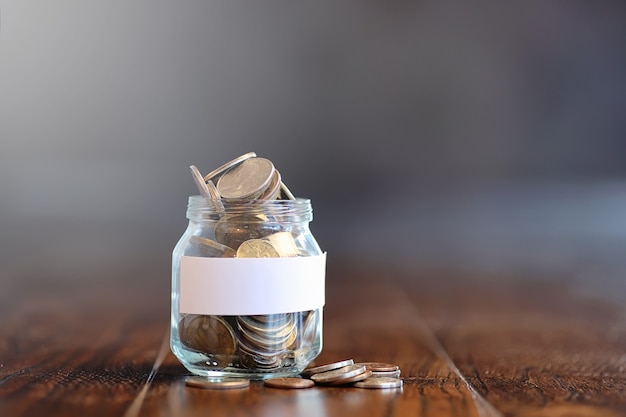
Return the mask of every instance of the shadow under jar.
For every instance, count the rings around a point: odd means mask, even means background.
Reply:
[[[188,226],[173,251],[171,321],[170,345],[173,352],[185,367],[193,373],[209,377],[241,377],[256,379],[297,375],[321,352],[326,258],[310,231],[309,224],[313,217],[309,199],[235,201],[215,200],[199,196],[190,196],[187,210]]]

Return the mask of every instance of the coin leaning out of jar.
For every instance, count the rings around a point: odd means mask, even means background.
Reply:
[[[238,247],[236,256],[239,258],[269,258],[280,257],[279,253],[271,243],[267,241],[259,239],[251,239],[244,242]]]
[[[206,183],[202,177],[198,169],[195,165],[191,165],[190,170],[195,183],[201,195],[206,198],[212,198],[211,194],[208,188]]]
[[[207,182],[212,179],[222,174],[228,170],[239,164],[245,160],[251,158],[256,157],[256,152],[249,152],[238,157],[226,163],[204,176],[204,180]]]
[[[234,332],[230,326],[225,320],[218,316],[196,315],[187,315],[179,322],[179,331],[181,342],[188,347],[203,353],[219,355],[233,355],[236,351],[237,347],[236,338]]]
[[[223,199],[246,199],[258,197],[269,185],[274,174],[275,169],[273,163],[267,159],[263,158],[254,157],[245,160],[239,164],[225,172],[219,179],[216,186]]]

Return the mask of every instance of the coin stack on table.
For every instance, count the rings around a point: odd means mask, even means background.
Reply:
[[[211,228],[201,227],[189,237],[183,256],[215,258],[270,258],[305,257],[322,254],[321,250],[313,238],[308,236],[308,227],[302,227],[290,219],[286,227],[277,219],[291,214],[290,210],[298,209],[303,200],[295,198],[282,180],[282,176],[271,161],[251,152],[240,156],[205,175],[193,164],[190,168],[192,177],[204,202],[211,207]],[[202,361],[218,368],[240,368],[255,372],[278,372],[282,369],[297,366],[303,367],[321,351],[321,310],[312,310],[270,314],[244,315],[209,315],[181,313],[178,322],[179,341],[190,351],[205,355],[210,359]],[[183,356],[194,356],[183,351]]]

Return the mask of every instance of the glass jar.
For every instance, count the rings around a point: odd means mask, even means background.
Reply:
[[[173,251],[171,322],[170,346],[173,352],[185,367],[193,373],[209,377],[243,377],[253,379],[290,376],[300,373],[321,351],[326,258],[310,231],[309,223],[312,219],[312,207],[309,199],[236,201],[214,200],[199,196],[190,196],[186,215],[190,223]]]

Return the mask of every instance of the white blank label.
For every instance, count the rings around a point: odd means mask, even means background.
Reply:
[[[180,313],[212,315],[248,315],[273,314],[313,310],[323,307],[325,300],[325,275],[326,253],[320,255],[308,257],[262,258],[213,258],[182,256],[180,263]]]

